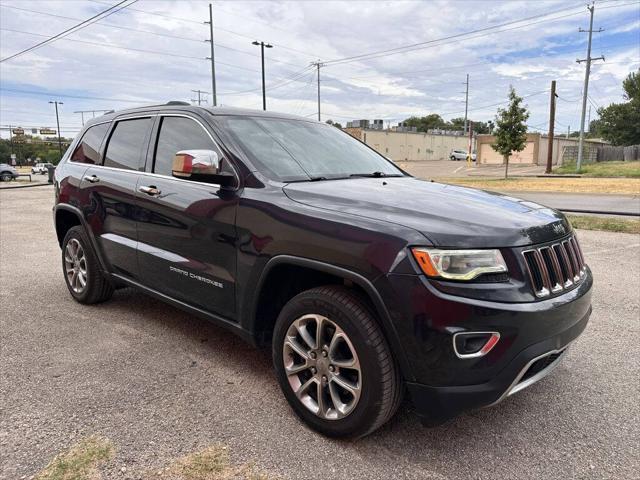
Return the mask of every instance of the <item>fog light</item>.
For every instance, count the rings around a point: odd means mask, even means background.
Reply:
[[[497,332],[460,332],[453,335],[453,348],[457,357],[465,359],[482,357],[492,350],[494,346],[498,343],[501,335]]]

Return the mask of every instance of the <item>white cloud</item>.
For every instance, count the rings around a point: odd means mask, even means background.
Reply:
[[[266,86],[284,85],[267,89],[269,109],[312,116],[317,109],[315,75],[311,67],[298,79],[282,84],[318,58],[324,61],[426,41],[565,8],[565,0],[545,2],[454,1],[450,2],[294,2],[242,1],[214,3],[218,100],[225,105],[261,108],[260,49],[250,44],[253,39],[272,43],[275,48],[266,50]],[[321,69],[323,119],[382,118],[397,121],[414,114],[446,113],[449,118],[464,114],[464,83],[467,72],[470,76],[470,118],[486,121],[495,114],[496,107],[484,107],[504,100],[510,83],[522,96],[548,89],[550,80],[557,79],[559,92],[570,100],[580,96],[585,66],[574,63],[576,58],[585,56],[586,35],[576,30],[587,25],[588,16],[582,4],[576,3],[577,15],[488,35],[481,32],[467,42],[455,37],[411,52],[325,67]],[[94,46],[64,39],[0,65],[2,89],[53,92],[50,96],[0,91],[0,123],[50,125],[52,112],[47,102],[57,94],[114,99],[60,97],[64,102],[61,124],[78,129],[81,118],[72,111],[109,108],[119,109],[150,101],[190,100],[192,89],[211,90],[207,42],[208,2],[141,0],[131,7],[68,37],[98,44]],[[61,17],[88,18],[107,6],[101,2],[3,0],[0,18],[0,57],[5,57],[40,41],[42,37],[6,31],[16,30],[51,36],[78,22]],[[640,12],[636,5],[597,10],[597,20],[608,30],[593,43],[608,61],[594,66],[590,94],[600,105],[621,99],[621,80],[636,67],[640,54],[629,38],[638,38],[640,21],[629,21]],[[531,125],[546,122],[549,95],[537,95],[526,99],[532,112]],[[571,102],[558,107],[559,122],[577,124],[578,111]],[[113,26],[156,32],[161,35],[145,34]],[[58,15],[50,16],[6,7],[15,7]],[[117,49],[113,45],[144,51]]]

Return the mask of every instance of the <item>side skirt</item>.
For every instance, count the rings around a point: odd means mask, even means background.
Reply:
[[[111,275],[113,280],[120,283],[137,289],[148,295],[160,300],[195,316],[209,321],[216,325],[224,328],[232,332],[253,346],[257,346],[256,340],[250,332],[244,329],[237,323],[223,317],[211,313],[193,306],[145,286],[122,275],[113,273]]]

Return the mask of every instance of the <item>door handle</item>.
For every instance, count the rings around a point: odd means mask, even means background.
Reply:
[[[141,186],[137,189],[141,192],[151,196],[156,196],[161,194],[161,191],[154,186]]]
[[[85,176],[82,179],[90,183],[96,183],[100,181],[100,178],[95,175],[87,176],[89,175]]]

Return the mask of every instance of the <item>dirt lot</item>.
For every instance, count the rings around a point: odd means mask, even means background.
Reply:
[[[52,188],[40,187],[0,191],[0,308],[0,478],[10,480],[27,478],[44,468],[56,453],[94,434],[110,440],[115,454],[101,468],[103,478],[137,479],[191,452],[218,444],[227,445],[233,464],[254,463],[260,470],[289,479],[401,478],[406,479],[442,479],[637,478],[640,467],[640,422],[638,366],[640,355],[640,235],[580,231],[581,244],[595,276],[594,311],[590,325],[552,376],[491,408],[466,414],[447,425],[433,429],[422,428],[407,403],[392,422],[372,436],[356,442],[331,441],[308,430],[293,416],[277,387],[268,352],[254,350],[229,333],[133,291],[120,290],[110,302],[92,308],[75,303],[68,294],[60,270],[60,255],[51,223]]]

